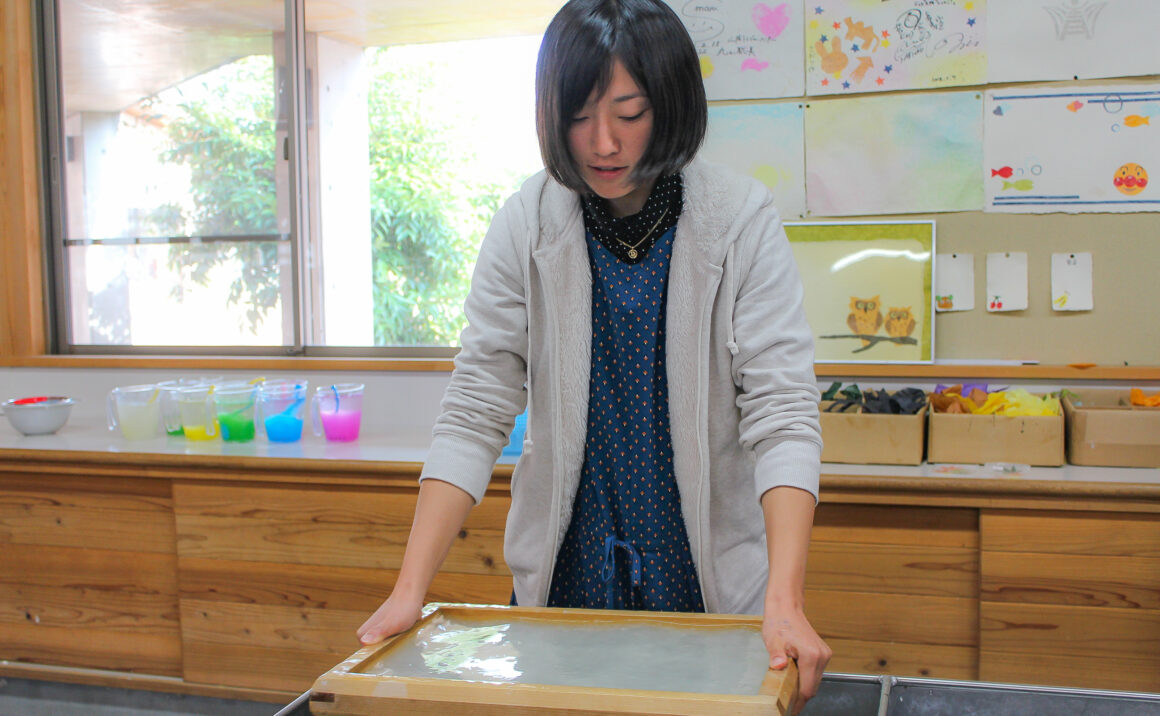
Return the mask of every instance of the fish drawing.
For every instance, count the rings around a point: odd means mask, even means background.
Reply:
[[[991,172],[992,177],[998,176],[1008,180],[1013,174],[1013,168],[1009,166],[1005,166],[997,170],[992,168]]]
[[[1124,118],[1124,124],[1128,127],[1139,127],[1145,125],[1150,125],[1149,116],[1134,115],[1130,115]]]
[[[1084,103],[1077,100],[1065,106],[1068,110],[1074,113],[1084,106]]]
[[[1010,189],[1014,189],[1018,191],[1030,191],[1033,187],[1033,182],[1029,179],[1021,179],[1013,182],[1004,181],[1002,189],[1005,190]]]

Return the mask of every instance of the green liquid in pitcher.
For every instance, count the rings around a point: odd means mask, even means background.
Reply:
[[[226,441],[243,442],[254,440],[255,435],[255,425],[252,417],[234,414],[221,414],[219,418],[222,439]]]

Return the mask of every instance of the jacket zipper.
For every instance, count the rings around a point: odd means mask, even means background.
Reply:
[[[563,461],[559,447],[562,433],[562,401],[556,398],[553,402],[552,419],[555,445],[551,448],[553,453],[552,504],[547,533],[551,537],[546,546],[545,562],[548,568],[543,571],[546,577],[540,591],[539,603],[546,606],[554,573],[556,550],[559,539],[562,490]],[[559,344],[558,321],[548,321],[556,364],[552,370],[554,384],[550,388],[552,396],[558,396],[562,372],[562,348]],[[542,282],[547,299],[546,304],[556,308],[556,296],[552,295],[550,282]]]

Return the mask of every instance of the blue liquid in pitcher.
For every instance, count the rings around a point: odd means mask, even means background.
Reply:
[[[277,414],[265,418],[264,423],[268,439],[273,442],[294,442],[301,438],[303,426],[303,420],[289,415]]]

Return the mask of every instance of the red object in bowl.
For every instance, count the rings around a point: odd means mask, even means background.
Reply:
[[[11,401],[13,405],[22,405],[38,403],[59,398],[55,398],[48,396],[39,396],[35,397],[30,397]]]

